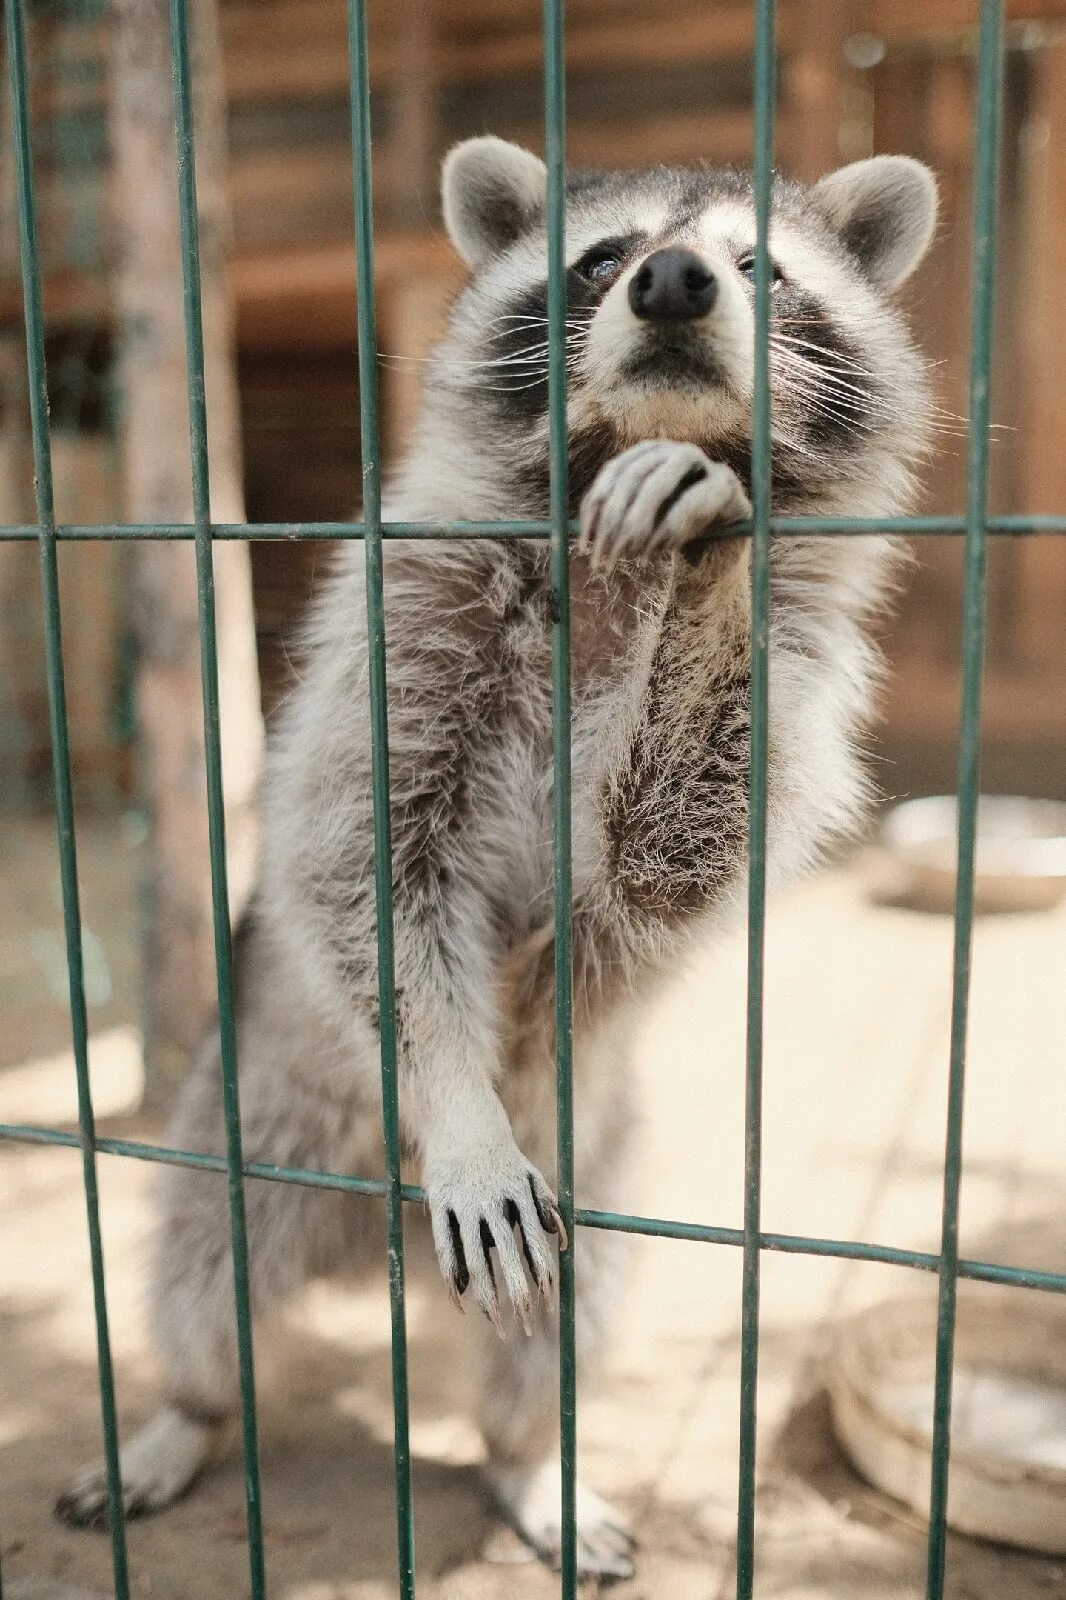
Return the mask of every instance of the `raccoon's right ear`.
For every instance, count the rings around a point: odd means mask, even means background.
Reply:
[[[464,260],[474,268],[515,240],[545,204],[546,168],[538,157],[520,147],[489,135],[464,141],[451,149],[443,164],[442,191],[444,221],[451,240]]]

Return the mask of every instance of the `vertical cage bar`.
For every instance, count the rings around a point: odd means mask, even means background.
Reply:
[[[759,1337],[763,1042],[767,805],[770,570],[771,416],[769,376],[770,262],[768,244],[772,202],[775,89],[775,0],[756,0],[754,44],[754,185],[756,224],[754,379],[752,414],[752,622],[746,1062],[739,1473],[736,1592],[739,1600],[750,1600],[754,1584],[756,1436]]]
[[[238,1075],[220,735],[219,694],[201,300],[201,283],[187,0],[170,0],[170,8],[192,478],[213,921],[236,1321],[248,1543],[252,1600],[265,1600],[266,1586],[262,1525],[258,1437]]]
[[[129,1600],[129,1580],[119,1456],[119,1440],[109,1328],[96,1161],[96,1132],[90,1085],[81,919],[62,638],[40,267],[30,124],[24,0],[9,0],[6,9],[19,230],[46,655],[46,674],[72,1037],[77,1086],[80,1141],[93,1290],[98,1375],[107,1481],[114,1594],[117,1600]]]
[[[959,1211],[962,1169],[964,1090],[974,911],[974,872],[980,768],[982,681],[985,625],[989,406],[995,283],[995,261],[1002,89],[1003,0],[981,0],[975,131],[968,456],[962,662],[963,677],[958,760],[958,838],[948,1096],[944,1170],[926,1596],[927,1600],[941,1600],[944,1591],[954,1346],[959,1255]]]
[[[349,77],[357,276],[358,350],[367,616],[368,620],[379,1007],[391,1328],[395,1484],[400,1600],[415,1600],[415,1557],[409,1434],[408,1364],[406,1330],[393,932],[392,870],[379,420],[373,246],[372,164],[366,0],[348,0]]]
[[[566,374],[565,143],[565,49],[563,0],[544,0],[544,36],[545,143],[547,171],[550,522],[550,563],[552,627],[553,801],[558,1200],[569,1244],[560,1254],[560,1293],[559,1312],[561,1495],[561,1592],[564,1600],[574,1600],[577,1588],[576,1523],[576,1402],[575,1261],[572,1048],[572,933],[569,510]]]

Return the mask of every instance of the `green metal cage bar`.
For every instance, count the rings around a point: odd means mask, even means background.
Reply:
[[[754,182],[756,233],[754,285],[754,378],[752,408],[752,468],[751,645],[746,1054],[744,1124],[743,1244],[736,1590],[737,1600],[751,1600],[754,1584],[755,1548],[756,1454],[761,1245],[762,1106],[769,718],[771,407],[769,358],[771,265],[769,247],[772,200],[776,73],[775,0],[754,0]]]
[[[566,372],[565,145],[565,54],[563,0],[543,0],[545,150],[547,167],[550,531],[552,701],[554,949],[557,1109],[557,1182],[559,1206],[569,1245],[559,1255],[559,1389],[561,1481],[561,1594],[564,1600],[575,1600],[578,1582],[576,1538],[576,1373],[573,1106],[572,917],[570,683],[569,508]]]
[[[1003,35],[1002,0],[981,0],[976,124],[968,501],[964,515],[889,519],[773,517],[770,504],[769,267],[767,250],[773,176],[774,0],[755,0],[756,389],[753,403],[753,519],[735,531],[752,537],[752,734],[743,1228],[588,1210],[575,1206],[572,1133],[568,510],[565,394],[565,81],[563,0],[544,0],[545,130],[549,180],[550,519],[441,523],[384,522],[381,517],[365,0],[347,0],[365,501],[361,521],[211,524],[186,0],[170,0],[193,476],[194,522],[168,524],[55,524],[47,411],[43,323],[29,124],[24,0],[6,7],[38,521],[0,527],[0,540],[37,540],[41,548],[46,663],[78,1104],[78,1133],[23,1124],[0,1124],[0,1138],[80,1150],[88,1221],[116,1600],[129,1600],[116,1418],[97,1189],[97,1155],[189,1166],[228,1177],[238,1330],[252,1600],[265,1597],[244,1181],[280,1181],[384,1198],[388,1217],[399,1580],[401,1600],[415,1600],[403,1276],[402,1204],[423,1201],[422,1190],[400,1182],[390,851],[383,541],[390,539],[537,538],[550,541],[552,640],[559,1201],[572,1245],[561,1257],[560,1400],[563,1467],[563,1600],[574,1600],[577,1578],[574,1515],[575,1456],[574,1225],[739,1248],[743,1254],[741,1428],[738,1491],[737,1600],[751,1600],[754,1578],[759,1264],[763,1251],[885,1263],[938,1274],[940,1282],[926,1600],[943,1600],[956,1286],[959,1278],[1066,1294],[1066,1275],[959,1257],[959,1213],[978,781],[987,538],[1066,534],[1066,516],[987,516],[990,378]],[[820,535],[962,536],[967,540],[959,745],[959,841],[941,1248],[936,1254],[864,1242],[765,1232],[759,1226],[770,540],[817,531]],[[385,1179],[244,1161],[241,1146],[218,722],[218,680],[212,578],[213,539],[364,539],[370,662]],[[192,539],[196,546],[226,1148],[225,1158],[95,1134],[88,1065],[81,931],[60,626],[57,543],[84,539]]]
[[[10,0],[6,8],[20,250],[46,654],[46,674],[71,1023],[96,1334],[97,1361],[108,1496],[115,1600],[129,1600],[129,1580],[119,1461],[119,1439],[106,1293],[96,1162],[96,1132],[89,1073],[88,1036],[75,827],[62,640],[40,265],[30,125],[24,0]]]
[[[349,78],[357,278],[358,355],[365,536],[366,599],[368,626],[380,1048],[385,1158],[394,1427],[394,1463],[400,1600],[415,1600],[415,1557],[409,1436],[408,1369],[406,1334],[393,931],[392,872],[380,456],[373,252],[372,174],[366,0],[348,0]]]
[[[941,1259],[939,1254],[866,1242],[763,1231],[759,1236],[761,1249],[772,1252],[865,1261],[938,1273]],[[743,1247],[744,1230],[731,1227],[574,1207],[575,1226],[731,1247]],[[365,1197],[383,1197],[387,1191],[387,1180],[321,1170],[247,1161],[242,1168],[246,1178],[338,1190]],[[96,1139],[97,1154],[193,1168],[222,1175],[228,1171],[224,1157],[133,1140],[104,1137]],[[960,1278],[1066,1294],[1066,1274],[960,1257],[958,1270]],[[78,1134],[31,1124],[0,1124],[0,1139],[70,1149],[81,1149]],[[425,1194],[418,1185],[400,1184],[401,1199],[406,1203],[425,1204]]]
[[[245,1206],[222,773],[218,667],[212,546],[199,239],[187,0],[170,0],[170,15],[191,462],[209,838],[209,851],[221,1069],[233,1272],[251,1600],[265,1600],[266,1592],[248,1246]]]
[[[802,536],[815,532],[830,536],[860,536],[864,534],[893,534],[923,537],[966,536],[968,524],[964,516],[857,518],[769,517],[768,528],[775,537]],[[553,523],[542,519],[433,522],[382,521],[380,527],[383,540],[550,539]],[[366,535],[365,521],[211,523],[212,538],[225,541],[362,540]],[[194,540],[195,523],[134,524],[59,524],[55,528],[58,541],[109,540]],[[984,524],[988,535],[1014,537],[1060,536],[1066,534],[1066,515],[1040,514],[987,516]],[[37,524],[0,525],[0,542],[37,540]],[[730,526],[728,534],[709,533],[706,539],[751,537],[753,529],[750,521]],[[575,537],[579,529],[576,522],[569,522],[569,533]]]
[[[974,162],[975,171],[972,246],[970,395],[962,661],[963,673],[958,762],[958,857],[955,906],[951,1028],[940,1255],[926,1600],[942,1600],[945,1576],[948,1487],[950,1469],[952,1386],[959,1252],[959,1215],[963,1153],[963,1110],[974,913],[974,882],[980,766],[981,716],[986,600],[986,520],[988,492],[988,445],[1003,60],[1003,0],[981,0]]]

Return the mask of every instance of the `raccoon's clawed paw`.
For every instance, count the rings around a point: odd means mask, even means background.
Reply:
[[[557,1458],[532,1467],[489,1467],[489,1484],[508,1521],[543,1561],[558,1570],[562,1555],[561,1468]],[[634,1539],[625,1515],[578,1481],[576,1485],[576,1551],[579,1574],[607,1579],[625,1579],[633,1574]]]
[[[736,474],[723,463],[713,462],[695,444],[647,440],[629,449],[603,467],[582,504],[579,550],[589,555],[593,569],[609,570],[622,560],[645,560],[666,551],[680,549],[718,526],[743,520],[751,514],[750,502]]]
[[[437,1155],[426,1167],[425,1184],[435,1245],[440,1267],[458,1305],[468,1287],[501,1337],[505,1337],[493,1253],[503,1279],[506,1297],[527,1334],[531,1331],[532,1287],[547,1299],[554,1293],[554,1272],[545,1234],[557,1234],[562,1249],[568,1242],[554,1195],[543,1178],[512,1143],[451,1159]]]

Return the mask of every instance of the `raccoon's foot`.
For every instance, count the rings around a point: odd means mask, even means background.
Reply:
[[[678,550],[720,525],[741,521],[752,513],[750,503],[737,475],[725,464],[713,461],[695,444],[652,440],[635,445],[605,465],[582,503],[579,550],[589,555],[593,569],[610,570],[620,561],[647,559],[669,550]]]
[[[540,1173],[524,1157],[507,1130],[470,1147],[467,1143],[460,1152],[440,1145],[426,1158],[424,1179],[435,1245],[441,1270],[457,1304],[470,1284],[475,1298],[501,1337],[505,1337],[492,1258],[494,1248],[510,1304],[529,1335],[532,1301],[529,1279],[545,1299],[551,1298],[554,1282],[552,1262],[543,1234],[556,1233],[564,1250],[568,1242],[554,1195]]]
[[[120,1451],[123,1512],[128,1519],[158,1511],[181,1496],[208,1461],[216,1455],[226,1426],[197,1421],[175,1407],[166,1407]],[[96,1463],[80,1471],[54,1505],[56,1518],[70,1526],[107,1530],[110,1519],[106,1469],[103,1463]]]
[[[508,1521],[541,1559],[557,1570],[561,1562],[562,1542],[561,1511],[561,1466],[557,1456],[533,1467],[489,1467],[487,1474],[490,1487]],[[633,1538],[626,1516],[579,1482],[576,1486],[576,1544],[579,1573],[623,1580],[633,1574]]]

